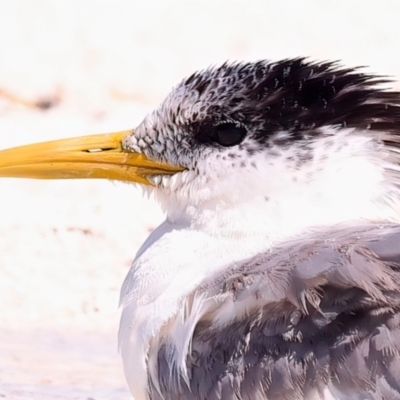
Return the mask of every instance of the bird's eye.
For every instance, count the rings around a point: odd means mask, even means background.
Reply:
[[[233,146],[240,143],[244,138],[246,136],[247,132],[246,128],[242,126],[239,126],[233,123],[223,123],[215,127],[215,140],[221,145],[226,147]]]

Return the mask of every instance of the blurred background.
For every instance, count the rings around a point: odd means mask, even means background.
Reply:
[[[340,60],[347,66],[368,66],[367,70],[400,78],[400,1],[337,0],[248,1],[100,1],[40,1],[0,0],[0,148],[49,139],[134,128],[158,104],[174,85],[194,71],[229,60],[255,60],[307,56],[319,60],[327,59]],[[139,189],[131,185],[98,181],[38,181],[3,179],[0,183],[0,397],[8,399],[50,399],[121,400],[129,398],[117,350],[118,308],[119,289],[140,243],[164,218],[156,204],[142,197]]]

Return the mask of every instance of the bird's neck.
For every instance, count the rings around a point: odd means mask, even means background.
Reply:
[[[293,147],[279,150],[279,154],[271,161],[270,156],[260,155],[253,170],[236,171],[232,174],[228,174],[215,183],[208,183],[206,190],[218,194],[200,202],[195,198],[175,199],[170,207],[166,207],[169,221],[177,225],[184,226],[209,236],[211,240],[222,237],[232,240],[247,240],[258,237],[262,239],[266,248],[309,229],[359,221],[387,221],[398,222],[400,218],[400,167],[400,152],[383,144],[379,137],[366,132],[343,129],[334,135],[327,135],[308,145],[306,149]]]

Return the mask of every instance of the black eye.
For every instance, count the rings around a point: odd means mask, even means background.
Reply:
[[[223,123],[215,127],[214,137],[216,142],[217,142],[221,145],[226,147],[233,146],[240,143],[244,138],[246,136],[247,132],[246,128],[237,125],[233,123]]]

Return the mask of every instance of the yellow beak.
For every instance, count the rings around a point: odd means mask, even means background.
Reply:
[[[146,176],[154,175],[170,175],[184,170],[184,168],[161,163],[150,159],[142,154],[125,150],[122,145],[122,140],[129,135],[133,135],[133,130],[104,134],[80,137],[27,145],[0,151],[0,177],[14,177],[48,179],[59,179],[94,178],[130,181],[151,185]]]

